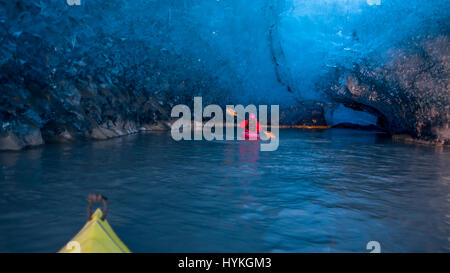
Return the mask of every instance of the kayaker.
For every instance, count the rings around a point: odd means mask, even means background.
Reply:
[[[257,137],[259,132],[261,131],[261,128],[259,123],[256,119],[256,115],[254,113],[250,113],[249,116],[249,120],[245,120],[240,123],[240,128],[244,128],[245,132],[244,132],[246,140],[247,139],[249,139],[251,135],[252,136]]]

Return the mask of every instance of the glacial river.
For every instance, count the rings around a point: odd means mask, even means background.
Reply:
[[[258,142],[240,141],[173,141],[168,133],[135,135],[103,141],[68,144],[51,144],[19,152],[0,152],[0,252],[56,252],[78,232],[86,221],[87,194],[98,191],[108,197],[110,206],[108,221],[125,244],[134,252],[356,252],[370,252],[366,248],[368,241],[378,241],[382,252],[450,252],[450,149],[394,143],[388,137],[371,132],[343,130],[310,131],[287,129],[281,130],[279,150],[272,152],[260,152]]]

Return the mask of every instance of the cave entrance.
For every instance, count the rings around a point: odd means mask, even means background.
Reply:
[[[379,131],[388,133],[388,123],[386,117],[376,109],[372,107],[358,103],[354,102],[340,102],[338,106],[333,108],[325,113],[325,117],[327,124],[334,128],[344,128],[357,129]]]

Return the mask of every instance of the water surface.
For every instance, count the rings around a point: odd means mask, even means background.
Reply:
[[[0,252],[56,252],[79,231],[86,221],[86,196],[92,192],[101,192],[109,198],[110,208],[108,219],[116,232],[133,252],[334,252],[338,251],[367,252],[366,243],[373,240],[380,242],[382,252],[449,252],[450,245],[450,150],[445,148],[398,144],[376,133],[347,130],[308,131],[290,129],[281,131],[279,149],[274,152],[259,152],[259,143],[246,141],[226,142],[189,141],[175,142],[166,134],[141,134],[104,141],[69,144],[52,144],[19,152],[0,152]]]

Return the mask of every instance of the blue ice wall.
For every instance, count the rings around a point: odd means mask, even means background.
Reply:
[[[449,26],[449,13],[450,1],[396,0],[287,0],[284,9],[278,16],[279,19],[276,32],[282,58],[280,58],[284,81],[304,97],[314,97],[318,94],[313,91],[315,82],[319,81],[323,71],[338,65],[350,69],[354,63],[360,63],[369,57],[376,58],[382,63],[381,59],[386,57],[386,52],[409,42],[408,40],[417,36],[441,34],[448,34]]]
[[[165,68],[155,72],[167,78],[183,81],[183,77],[195,81],[208,81],[199,85],[211,93],[223,91],[230,101],[246,103],[250,102],[257,103],[262,101],[274,103],[295,104],[297,99],[317,99],[322,90],[315,90],[315,83],[320,80],[322,72],[337,65],[350,67],[368,56],[377,55],[383,59],[383,53],[412,37],[426,33],[448,32],[449,0],[424,1],[420,0],[204,0],[136,0],[132,1],[110,0],[81,0],[81,6],[70,6],[63,0],[3,1],[5,8],[0,9],[1,21],[8,33],[18,36],[25,33],[31,33],[44,39],[44,43],[64,51],[72,51],[75,57],[97,47],[110,46],[101,39],[108,36],[112,44],[127,43],[120,58],[116,60],[126,69],[148,56],[148,62],[161,63]],[[3,52],[2,63],[11,56]],[[208,79],[200,79],[199,74],[208,75]],[[106,54],[120,55],[112,50]],[[132,43],[139,44],[134,49]],[[100,64],[90,63],[94,67]]]
[[[315,84],[326,70],[337,65],[350,67],[370,56],[384,57],[386,52],[414,36],[448,31],[449,1],[353,0],[283,0],[273,1],[255,0],[251,1],[205,0],[185,0],[183,1],[134,1],[132,7],[127,7],[136,37],[147,39],[152,43],[163,43],[165,47],[179,54],[191,53],[206,70],[220,81],[220,85],[230,92],[233,101],[257,103],[260,99],[274,103],[296,103],[296,99],[317,99],[321,94],[321,90],[315,90]],[[155,33],[163,34],[154,39]]]
[[[192,96],[202,96],[205,104],[280,104],[283,114],[293,118],[286,123],[316,121],[325,124],[322,113],[326,112],[328,123],[352,122],[373,124],[376,116],[390,133],[408,134],[419,139],[450,143],[449,101],[450,39],[449,0],[192,0],[79,0],[80,5],[70,5],[64,0],[0,0],[0,123],[0,149],[19,149],[29,145],[37,145],[49,140],[84,138],[101,139],[116,136],[116,132],[135,132],[139,128],[165,127],[173,105],[192,103]]]

